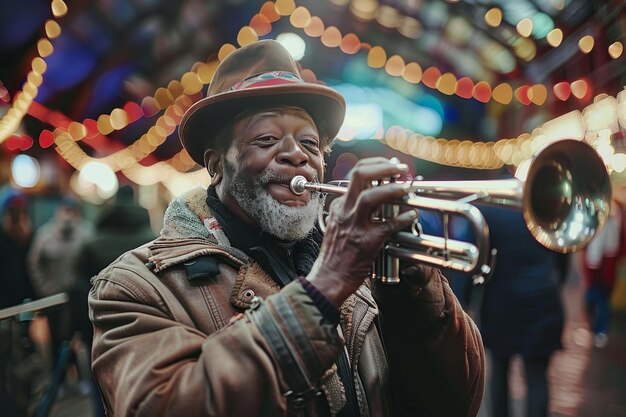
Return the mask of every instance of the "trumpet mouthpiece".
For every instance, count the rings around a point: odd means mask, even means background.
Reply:
[[[293,178],[290,183],[290,189],[294,194],[299,195],[303,194],[306,190],[305,185],[307,182],[306,178],[304,176],[298,175]]]

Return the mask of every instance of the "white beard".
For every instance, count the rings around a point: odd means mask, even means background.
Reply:
[[[298,241],[303,239],[313,230],[318,213],[324,202],[324,195],[318,192],[311,192],[311,198],[305,207],[291,207],[280,203],[271,196],[265,187],[270,183],[279,181],[280,176],[272,171],[267,171],[251,181],[239,176],[234,176],[228,192],[235,198],[241,208],[260,225],[262,230],[281,240],[292,241]]]

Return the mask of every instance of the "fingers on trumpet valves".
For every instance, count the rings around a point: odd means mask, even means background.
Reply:
[[[401,163],[398,158],[394,157],[390,158],[390,163],[395,164],[398,169],[402,171],[401,173],[397,173],[391,177],[392,180],[397,179],[399,179],[405,175],[409,172],[409,166],[405,163]]]
[[[418,217],[418,210],[414,209],[410,209],[401,213],[396,216],[389,218],[378,219],[377,222],[381,224],[381,227],[384,227],[388,233],[394,233],[405,229],[414,224]]]
[[[360,192],[357,201],[357,205],[361,207],[368,215],[368,217],[374,216],[379,213],[385,204],[392,204],[401,200],[410,188],[410,184],[395,183],[397,184],[387,184],[383,186],[366,189]]]
[[[401,163],[396,159],[389,160],[384,158],[368,158],[358,162],[356,166],[349,172],[350,183],[346,197],[347,206],[351,207],[362,199],[362,194],[372,189],[379,188],[385,189],[392,194],[396,192],[400,192],[400,189],[393,188],[387,189],[389,186],[394,187],[395,185],[391,184],[378,187],[372,187],[373,182],[385,183],[382,179],[390,179],[397,175],[405,175],[409,170],[408,164]],[[379,205],[387,201],[380,201]]]

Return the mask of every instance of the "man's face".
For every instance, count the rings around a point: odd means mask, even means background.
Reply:
[[[316,127],[309,115],[304,110],[288,107],[281,107],[261,111],[237,121],[233,127],[233,140],[223,159],[223,178],[220,184],[224,204],[245,220],[258,224],[265,231],[279,238],[287,240],[298,240],[304,238],[314,225],[321,199],[320,194],[307,192],[301,195],[294,195],[289,188],[289,183],[294,176],[302,175],[310,181],[317,181],[323,177],[323,153],[320,147],[320,138]]]

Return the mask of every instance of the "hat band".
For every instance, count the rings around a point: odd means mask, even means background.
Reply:
[[[294,73],[285,71],[273,71],[251,77],[235,84],[227,90],[227,92],[263,87],[290,84],[300,84],[304,83],[304,80]]]

